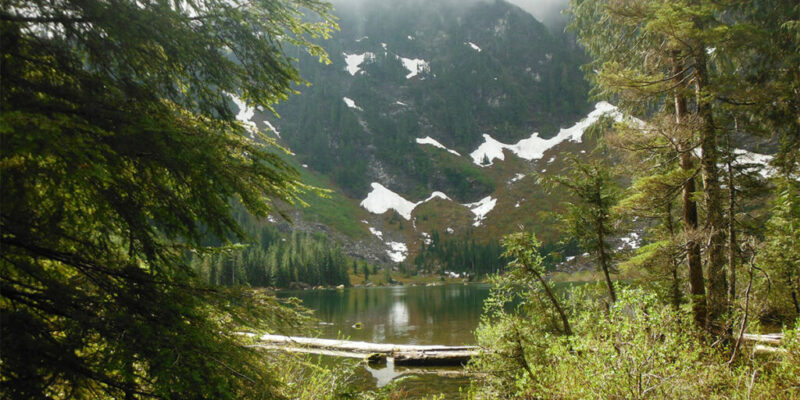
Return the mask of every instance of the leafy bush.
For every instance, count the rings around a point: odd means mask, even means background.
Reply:
[[[800,374],[800,352],[799,329],[787,330],[783,353],[738,358],[729,366],[727,349],[713,346],[694,330],[689,314],[660,303],[655,295],[636,289],[621,289],[617,302],[610,306],[590,306],[589,291],[577,287],[566,297],[572,299],[571,322],[575,331],[572,336],[556,334],[550,326],[520,308],[513,312],[507,312],[509,296],[494,296],[487,306],[487,314],[476,334],[482,353],[471,362],[470,369],[485,373],[473,383],[472,395],[481,398],[610,399],[799,398],[800,390],[797,378]]]

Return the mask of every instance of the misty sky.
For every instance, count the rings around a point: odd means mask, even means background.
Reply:
[[[564,17],[559,14],[561,10],[567,7],[569,0],[506,0],[524,9],[533,15],[540,21],[547,23],[552,22],[551,19],[555,18],[561,21]]]
[[[505,0],[510,3],[514,4],[525,10],[534,16],[538,20],[550,26],[558,24],[566,19],[559,12],[568,6],[569,0]],[[343,5],[358,6],[366,3],[382,1],[393,1],[391,0],[327,0],[336,5]],[[473,4],[478,1],[491,2],[495,0],[429,0],[432,1],[449,1],[454,2],[459,5],[464,5]]]

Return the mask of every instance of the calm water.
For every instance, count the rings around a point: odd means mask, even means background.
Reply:
[[[320,321],[320,338],[342,338],[379,343],[412,344],[468,345],[475,343],[473,331],[477,328],[485,299],[489,296],[490,286],[478,284],[471,285],[456,284],[437,286],[413,286],[354,288],[339,290],[279,291],[278,297],[296,297],[302,300],[305,306],[313,310]],[[416,398],[435,393],[443,393],[448,398],[459,398],[459,389],[469,386],[469,378],[459,375],[460,368],[441,368],[424,370],[395,367],[391,361],[383,368],[360,367],[355,373],[363,375],[361,388],[380,387],[402,376],[411,377],[401,381],[400,388],[407,398]]]
[[[313,310],[320,321],[321,338],[346,338],[378,343],[460,345],[474,344],[473,332],[478,325],[484,301],[489,296],[490,286],[478,284],[472,285],[454,284],[438,286],[410,286],[355,288],[336,290],[278,291],[278,297],[296,297],[302,300],[305,306]]]

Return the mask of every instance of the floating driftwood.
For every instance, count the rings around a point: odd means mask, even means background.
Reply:
[[[386,344],[340,340],[311,338],[279,335],[263,335],[256,346],[261,348],[276,349],[287,351],[338,356],[364,358],[368,355],[375,360],[377,353],[393,358],[396,365],[417,366],[440,366],[465,365],[477,352],[477,346],[410,345]]]

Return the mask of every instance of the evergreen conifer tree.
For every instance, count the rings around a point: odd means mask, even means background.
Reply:
[[[326,5],[315,0],[217,1],[8,1],[4,2],[0,14],[0,75],[0,185],[3,195],[0,223],[2,254],[0,265],[0,338],[3,348],[0,375],[3,398],[204,398],[223,399],[280,397],[282,392],[268,358],[246,347],[237,331],[262,328],[299,317],[276,300],[254,292],[213,290],[200,283],[185,261],[187,251],[205,252],[204,240],[244,235],[230,206],[236,200],[257,216],[264,217],[272,210],[271,199],[293,202],[301,186],[294,170],[283,162],[269,138],[235,120],[230,97],[237,94],[245,103],[267,109],[291,93],[290,85],[301,80],[283,48],[295,44],[324,59],[325,53],[307,38],[327,35],[333,26]],[[223,263],[221,279],[240,280],[240,272]],[[319,16],[311,24],[304,12]]]

